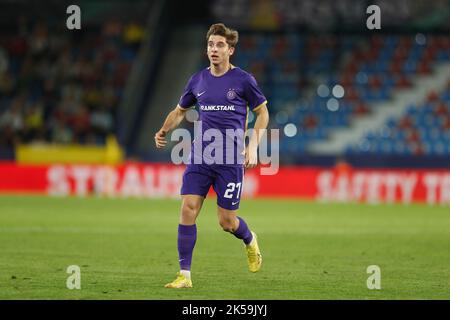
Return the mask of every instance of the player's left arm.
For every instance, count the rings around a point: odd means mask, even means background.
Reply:
[[[256,118],[253,134],[251,135],[249,143],[245,153],[245,168],[252,168],[256,166],[258,161],[257,150],[262,137],[267,127],[269,120],[269,113],[267,107],[267,102],[265,102],[253,109],[253,112],[256,113]]]

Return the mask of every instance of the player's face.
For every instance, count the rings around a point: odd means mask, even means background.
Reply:
[[[207,47],[207,51],[208,57],[212,65],[218,65],[225,62],[229,62],[230,57],[234,52],[234,48],[229,46],[226,41],[225,37],[217,35],[211,35],[208,40]]]

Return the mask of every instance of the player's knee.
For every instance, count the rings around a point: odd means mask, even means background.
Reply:
[[[189,218],[195,218],[200,208],[199,205],[194,202],[186,201],[183,205],[182,209],[182,213],[184,217]]]

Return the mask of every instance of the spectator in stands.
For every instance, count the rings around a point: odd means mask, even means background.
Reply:
[[[33,140],[43,142],[44,140],[44,129],[43,108],[42,101],[38,101],[25,110],[24,121],[24,142],[29,142]]]
[[[108,134],[112,133],[115,128],[114,121],[114,113],[137,50],[143,38],[144,30],[137,21],[130,22],[124,28],[122,23],[116,19],[104,23],[101,29],[102,34],[84,33],[76,35],[76,42],[71,38],[71,33],[61,33],[49,28],[45,21],[38,21],[31,25],[25,16],[20,16],[17,21],[17,30],[15,35],[0,35],[0,101],[0,147],[13,148],[16,143],[23,142],[86,143],[104,144]]]
[[[123,32],[123,41],[127,44],[131,46],[132,48],[137,49],[137,48],[143,39],[144,37],[144,29],[140,24],[135,21],[132,21],[125,26]]]
[[[0,117],[0,128],[3,134],[7,132],[9,136],[12,133],[16,135],[18,139],[11,139],[13,140],[8,139],[9,143],[12,141],[18,141],[22,137],[24,126],[22,97],[17,97],[12,103],[10,108],[3,113]]]

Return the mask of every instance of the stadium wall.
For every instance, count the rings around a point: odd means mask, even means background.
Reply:
[[[242,197],[247,198],[277,197],[284,198],[297,198],[321,201],[379,203],[408,203],[450,204],[450,170],[418,169],[355,169],[347,166],[328,169],[292,166],[294,167],[282,167],[276,175],[268,176],[260,175],[258,168],[250,170],[246,173]],[[178,198],[184,167],[167,164],[128,163],[116,166],[98,165],[21,165],[14,162],[0,162],[0,194],[38,194],[54,196],[82,196],[158,198]],[[215,196],[211,189],[210,194]]]

